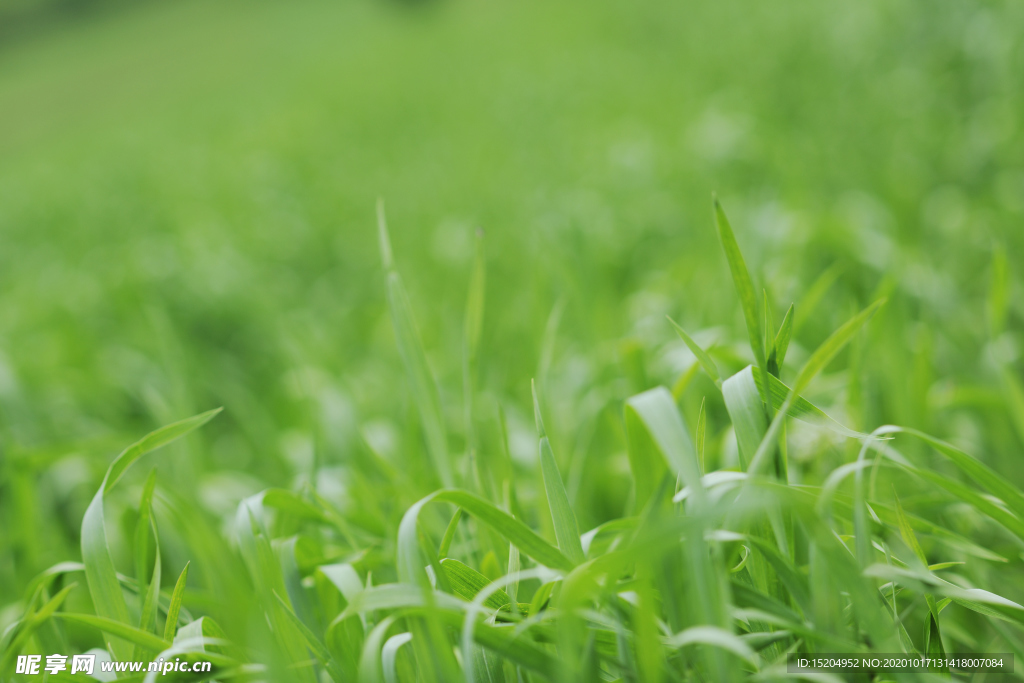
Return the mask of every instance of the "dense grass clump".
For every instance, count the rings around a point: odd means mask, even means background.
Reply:
[[[793,652],[1023,652],[1024,607],[1018,604],[1019,548],[1024,538],[1024,492],[968,452],[916,429],[882,425],[867,435],[843,425],[803,396],[840,355],[852,368],[886,298],[871,300],[791,369],[798,312],[791,305],[778,326],[767,293],[758,295],[727,217],[716,202],[714,220],[741,306],[754,363],[734,370],[737,351],[702,343],[671,322],[694,361],[671,388],[651,387],[616,404],[628,464],[626,504],[593,529],[582,528],[572,500],[587,480],[587,451],[566,459],[549,431],[557,422],[542,381],[533,385],[535,447],[528,462],[512,459],[505,413],[478,385],[479,339],[486,320],[484,238],[479,234],[465,311],[461,439],[455,439],[393,254],[382,206],[379,210],[379,240],[390,316],[407,380],[412,437],[400,453],[379,451],[372,436],[346,471],[350,504],[338,507],[308,481],[260,492],[241,501],[230,525],[215,530],[153,471],[140,489],[138,507],[122,519],[127,533],[116,545],[108,534],[105,507],[123,476],[141,457],[198,429],[219,411],[211,411],[164,427],[131,446],[113,461],[81,520],[81,562],[62,562],[30,581],[21,615],[3,635],[3,676],[19,653],[75,652],[92,642],[116,661],[155,659],[211,660],[216,680],[369,681],[653,681],[787,678],[786,655]],[[174,581],[164,580],[160,517],[187,531],[195,558]],[[808,432],[843,441],[851,457],[836,467],[822,466]],[[694,424],[688,424],[678,403],[700,374],[712,395],[703,397]],[[732,435],[718,446],[709,428],[708,401],[723,403]],[[996,318],[1007,299],[997,276],[990,297]],[[242,610],[246,617],[223,629],[215,616]],[[115,556],[134,557],[132,574],[117,571]]]

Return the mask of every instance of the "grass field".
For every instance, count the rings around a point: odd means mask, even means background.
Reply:
[[[758,3],[582,2],[182,1],[1,4],[0,68],[0,680],[39,680],[14,673],[18,655],[99,652],[116,660],[212,660],[214,680],[323,681],[719,681],[785,678],[788,652],[1015,653],[1024,667],[1024,392],[1022,259],[1024,244],[1024,5],[1007,1]],[[922,680],[939,674],[890,673],[872,680]],[[49,680],[89,680],[65,670]]]

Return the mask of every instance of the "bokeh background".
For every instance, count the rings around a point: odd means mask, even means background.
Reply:
[[[678,386],[693,361],[663,317],[670,313],[733,370],[749,362],[740,312],[711,221],[711,196],[717,191],[778,320],[792,301],[798,306],[791,366],[873,296],[887,293],[890,303],[841,368],[814,384],[813,400],[858,430],[890,422],[922,428],[963,445],[1023,485],[1024,394],[1019,392],[1020,274],[1024,229],[1024,5],[1013,0],[823,0],[816,3],[485,0],[180,0],[103,2],[0,0],[0,628],[15,618],[26,581],[54,562],[77,558],[81,516],[113,454],[154,427],[218,405],[227,409],[215,422],[158,461],[162,488],[177,492],[214,531],[246,494],[307,481],[354,517],[389,530],[406,506],[434,487],[428,474],[412,471],[408,488],[370,495],[361,462],[371,450],[396,463],[420,436],[387,312],[376,233],[375,202],[385,201],[394,248],[442,394],[456,453],[461,442],[463,317],[476,230],[483,230],[488,285],[480,360],[480,422],[493,432],[499,404],[507,415],[514,461],[527,473],[536,466],[529,379],[539,378],[554,420],[548,425],[583,529],[622,513],[630,487],[621,426],[621,399],[653,385],[677,385],[690,425],[705,395],[714,458],[736,457],[724,408],[706,376]],[[189,528],[166,526],[168,568],[190,558]],[[811,452],[826,471],[849,456],[846,447],[819,435]]]

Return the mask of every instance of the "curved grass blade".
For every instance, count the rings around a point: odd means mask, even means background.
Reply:
[[[413,638],[413,634],[407,632],[403,632],[389,638],[385,643],[381,652],[381,661],[384,679],[388,683],[399,683],[399,678],[397,667],[397,659],[400,648],[404,645],[410,642]]]
[[[97,614],[111,621],[126,625],[131,621],[107,544],[104,522],[103,495],[112,488],[132,464],[144,455],[177,439],[202,426],[220,412],[218,408],[158,429],[124,450],[113,462],[108,469],[102,484],[87,509],[83,518],[81,533],[81,547],[87,582]],[[130,660],[132,652],[128,644],[115,637],[108,640],[108,646],[115,658],[121,661]]]
[[[433,502],[448,502],[461,507],[469,514],[492,528],[537,562],[550,568],[566,572],[571,571],[575,564],[571,559],[512,516],[472,493],[456,489],[438,491],[425,497],[409,508],[404,515],[399,528],[396,565],[400,582],[418,583],[417,574],[423,571],[416,528],[419,513],[426,504]]]

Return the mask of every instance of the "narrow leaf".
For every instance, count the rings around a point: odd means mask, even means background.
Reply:
[[[842,436],[859,439],[869,438],[868,434],[849,429],[800,396],[795,395],[787,412],[788,416],[817,426],[826,428]],[[769,376],[774,404],[780,405],[785,402],[792,390],[775,376]],[[760,397],[764,400],[765,396],[764,389],[759,376],[754,373],[753,377]]]
[[[173,642],[177,626],[178,619],[182,604],[184,591],[186,584],[190,562],[186,562],[186,564],[178,578],[172,593],[168,609],[164,632],[164,639]]]
[[[697,422],[695,443],[696,453],[702,476],[706,472],[705,453],[705,448],[706,426],[707,419],[705,407],[705,398],[702,399]]]
[[[582,563],[585,558],[582,548],[577,521],[566,492],[547,437],[541,437],[539,444],[539,448],[543,479],[559,549],[573,562],[577,564]]]
[[[677,333],[697,359],[701,366],[717,385],[721,386],[721,377],[716,365],[713,360],[689,335],[683,328],[670,318],[668,318],[669,322],[675,327]]]
[[[457,531],[459,522],[463,514],[462,508],[457,508],[445,531],[437,553],[439,558],[443,558],[447,557],[455,535]]]
[[[428,453],[436,473],[444,486],[451,486],[454,481],[448,452],[447,435],[437,385],[428,363],[425,351],[401,277],[395,269],[382,201],[378,205],[378,232],[382,259],[386,273],[386,293],[397,343],[411,387],[413,400],[419,413],[426,439]]]
[[[920,561],[923,566],[928,567],[927,557],[923,551],[915,534],[907,519],[900,501],[894,490],[893,495],[900,534],[906,544]]]
[[[795,308],[792,304],[787,311],[774,342],[776,357],[777,355],[777,367],[781,373],[793,333],[793,325]]]

